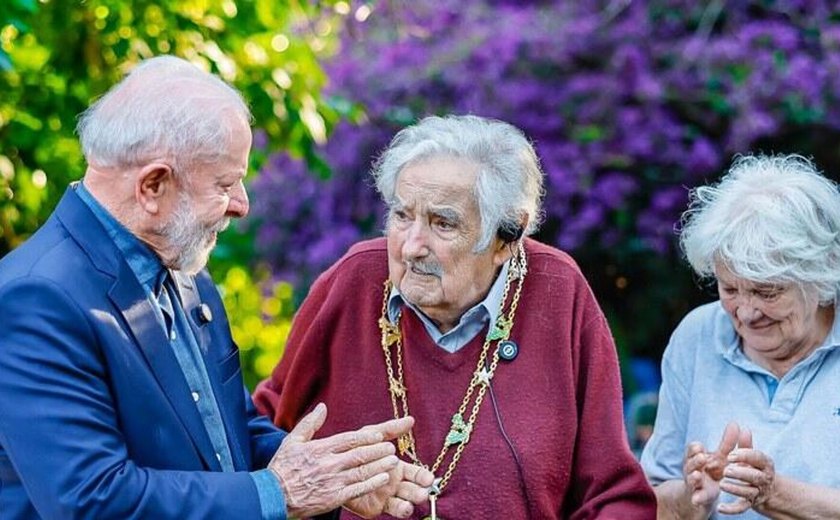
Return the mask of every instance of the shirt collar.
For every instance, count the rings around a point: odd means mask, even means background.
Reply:
[[[721,337],[717,343],[719,350],[724,358],[734,365],[752,371],[757,371],[767,374],[771,373],[755,363],[744,354],[741,344],[740,338],[731,323],[731,317],[724,311],[721,318],[729,321],[729,327],[720,327],[721,335],[726,333],[727,337]],[[840,322],[837,318],[837,312],[835,308],[835,317],[832,327],[820,346],[799,362],[796,366],[812,363],[817,359],[821,359],[827,352],[840,347]]]
[[[73,186],[78,196],[90,209],[97,219],[101,222],[109,236],[123,255],[128,264],[140,283],[148,293],[154,292],[162,276],[161,271],[166,271],[158,256],[145,244],[113,217],[107,209],[99,203],[85,187],[82,182],[76,182]]]
[[[448,335],[457,331],[469,322],[477,321],[495,323],[501,311],[502,299],[510,261],[508,260],[503,266],[485,298],[464,313],[456,326],[446,334],[442,334],[437,326],[418,308],[403,298],[396,286],[392,284],[388,302],[388,318],[392,323],[396,322],[397,316],[401,310],[402,306],[408,307],[421,319],[428,330],[437,331],[438,338],[432,338],[436,340],[440,337]]]

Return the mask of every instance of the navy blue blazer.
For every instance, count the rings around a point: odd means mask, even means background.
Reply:
[[[260,507],[256,488],[248,471],[265,468],[285,434],[257,413],[242,380],[238,354],[218,292],[206,271],[194,277],[176,276],[185,310],[199,342],[228,436],[236,472],[223,473],[179,365],[142,287],[98,220],[70,187],[49,220],[26,242],[0,261],[0,519],[148,518],[153,519],[260,519]],[[208,324],[197,319],[197,308],[202,302],[210,307],[213,318]]]

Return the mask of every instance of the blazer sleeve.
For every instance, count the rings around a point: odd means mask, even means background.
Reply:
[[[251,451],[252,455],[252,470],[265,469],[282,442],[285,438],[286,432],[276,427],[268,417],[259,413],[256,408],[247,387],[243,386],[243,390],[245,394],[245,399]]]
[[[3,321],[0,341],[0,442],[38,514],[45,519],[117,518],[196,519],[260,518],[260,505],[255,484],[247,472],[225,473],[198,471],[172,471],[140,466],[131,460],[119,426],[109,385],[108,368],[103,354],[98,350],[96,332],[89,319],[98,311],[81,309],[65,289],[51,280],[31,276],[7,283],[0,291],[0,315]],[[155,436],[154,425],[149,426],[149,437]],[[103,310],[102,319],[112,319]]]

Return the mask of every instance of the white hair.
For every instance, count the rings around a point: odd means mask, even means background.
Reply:
[[[450,115],[445,117],[426,117],[416,124],[401,130],[374,164],[372,173],[377,188],[387,206],[392,207],[396,204],[396,185],[399,174],[407,166],[438,157],[451,157],[469,161],[479,166],[475,192],[481,220],[481,234],[474,250],[479,253],[487,248],[500,228],[512,231],[520,227],[523,217],[527,216],[528,222],[524,235],[533,234],[538,229],[541,218],[541,201],[543,193],[543,173],[534,149],[522,132],[510,124],[501,121],[469,115],[463,116]]]
[[[211,162],[226,148],[233,130],[230,120],[231,114],[242,117],[246,123],[250,123],[251,116],[245,101],[235,89],[217,77],[182,59],[170,56],[161,56],[142,61],[121,81],[80,115],[77,130],[85,157],[88,162],[102,167],[115,168],[140,166],[147,161],[165,159],[171,161],[175,170],[198,161]]]
[[[840,193],[836,184],[819,173],[811,161],[798,155],[754,156],[737,157],[727,174],[715,185],[699,187],[691,191],[689,208],[683,215],[680,241],[684,254],[695,272],[704,277],[714,277],[715,264],[720,262],[736,276],[758,282],[791,282],[803,288],[815,288],[822,305],[834,303],[840,291]]]

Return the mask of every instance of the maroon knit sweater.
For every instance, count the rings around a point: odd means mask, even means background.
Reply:
[[[498,408],[498,416],[488,391],[469,442],[453,475],[439,499],[437,513],[444,519],[655,519],[655,498],[628,446],[623,425],[620,381],[615,347],[606,322],[584,278],[571,258],[562,252],[528,239],[525,246],[529,268],[510,338],[520,346],[519,356],[510,363],[501,361],[491,383]],[[260,384],[253,398],[259,410],[288,430],[320,400],[328,405],[328,419],[317,435],[321,437],[393,418],[393,414],[377,322],[382,313],[383,283],[388,275],[385,239],[376,239],[355,245],[344,257],[318,278],[295,318],[285,353],[270,379]],[[430,465],[437,456],[474,371],[487,329],[452,355],[436,345],[429,337],[417,316],[406,308],[401,319],[405,383],[420,460]],[[415,519],[428,514],[428,504],[415,508]],[[514,447],[506,443],[502,428]],[[356,518],[345,511],[342,518]],[[521,475],[514,456],[520,460]]]

